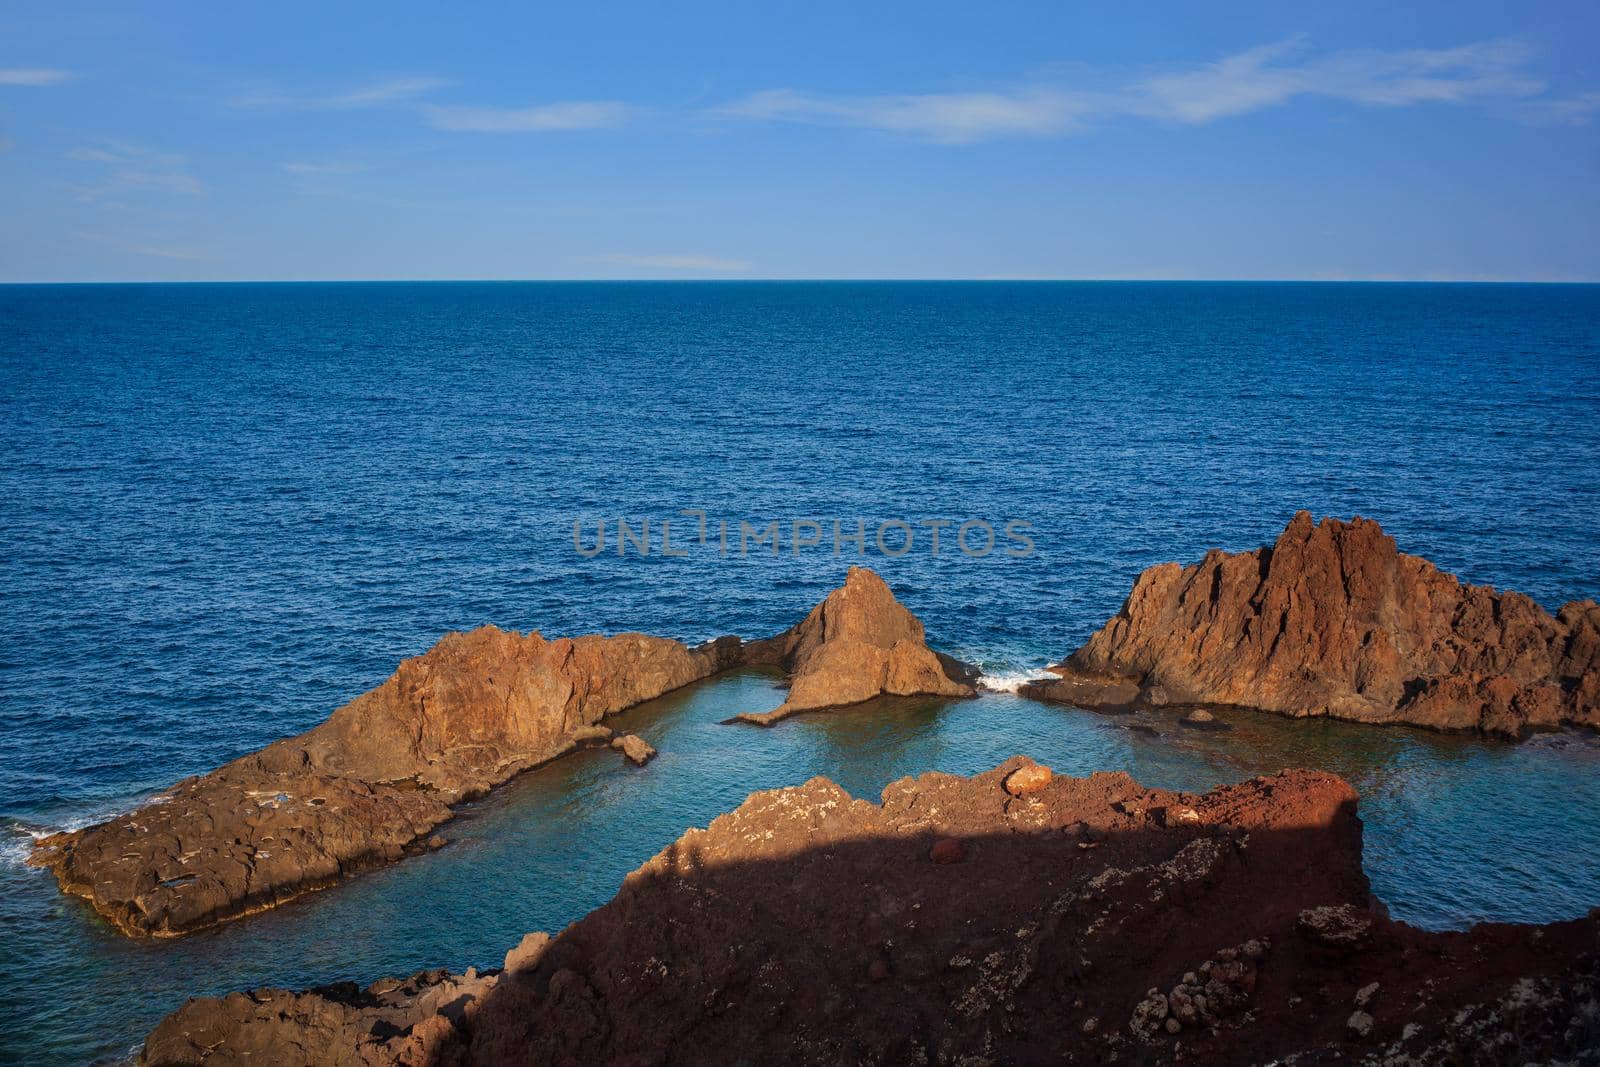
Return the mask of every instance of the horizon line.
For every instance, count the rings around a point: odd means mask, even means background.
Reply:
[[[0,280],[0,287],[91,285],[289,285],[522,284],[814,284],[1248,284],[1349,285],[1519,285],[1582,286],[1600,285],[1600,277],[1565,279],[1486,278],[1323,278],[1275,277],[1157,278],[1108,276],[1096,277],[1010,277],[1002,276],[946,277],[889,276],[867,277],[785,276],[757,277],[691,276],[683,277],[618,277],[306,278],[150,279]]]

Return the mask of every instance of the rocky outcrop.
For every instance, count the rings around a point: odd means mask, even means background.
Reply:
[[[353,983],[341,983],[301,992],[266,988],[213,1000],[196,1000],[168,1018],[149,1036],[142,1062],[158,1064],[253,1064],[307,1067],[336,1064],[366,1067],[385,1064],[430,1067],[443,1055],[455,1055],[463,1026],[499,980],[496,972],[481,976],[471,969],[463,976],[439,970],[423,972],[406,979],[387,979],[362,988]]]
[[[619,751],[635,765],[643,766],[657,755],[656,750],[641,738],[632,734],[628,734],[611,739],[610,746]]]
[[[1196,565],[1161,564],[1140,574],[1120,613],[1055,670],[1062,677],[1025,685],[1022,694],[1096,709],[1169,704],[1237,705],[1293,716],[1324,716],[1370,723],[1399,723],[1512,737],[1565,724],[1600,727],[1600,606],[1593,601],[1570,602],[1554,617],[1526,596],[1463,583],[1420,557],[1403,554],[1374,521],[1326,519],[1318,525],[1302,510],[1272,546],[1232,555],[1215,549]]]
[[[454,805],[482,794],[521,771],[556,757],[581,743],[609,738],[601,718],[740,663],[740,641],[730,637],[696,648],[641,634],[554,639],[487,628],[448,635],[423,656],[406,660],[386,682],[342,707],[320,726],[185,782],[132,813],[93,827],[40,840],[29,862],[52,869],[64,891],[85,897],[116,929],[168,937],[272,906],[368,866],[394,860],[423,845],[431,830],[451,817]]]
[[[1480,926],[1463,933],[1428,933],[1388,920],[1363,877],[1355,793],[1339,778],[1293,770],[1196,795],[1145,789],[1123,773],[1063,778],[1019,758],[971,779],[933,773],[887,786],[880,805],[854,799],[826,779],[756,795],[703,830],[692,830],[626,878],[616,898],[553,938],[534,933],[510,952],[500,975],[440,975],[291,994],[278,991],[193,1000],[156,1027],[144,1048],[144,1064],[469,1064],[1259,1062],[1592,1062],[1600,1041],[1600,915],[1544,927]]]
[[[765,726],[796,713],[857,704],[882,695],[965,697],[975,695],[975,675],[963,664],[928,649],[922,623],[896,599],[883,580],[869,569],[851,567],[844,585],[831,593],[796,626],[776,637],[745,646],[746,662],[780,667],[788,676],[788,698],[774,711],[737,715],[736,720]]]
[[[117,930],[169,937],[267,908],[426,846],[431,831],[453,815],[455,806],[582,744],[609,743],[637,765],[647,763],[656,752],[638,736],[613,737],[603,718],[724,670],[748,664],[781,667],[793,673],[790,699],[781,713],[866,699],[879,693],[971,695],[970,685],[952,680],[958,666],[926,649],[921,626],[873,572],[852,568],[845,583],[789,632],[747,645],[728,636],[695,648],[638,633],[554,639],[485,627],[448,635],[424,655],[406,660],[388,681],[350,702],[314,729],[181,783],[128,816],[39,840],[29,862],[53,870],[63,890],[86,898]]]

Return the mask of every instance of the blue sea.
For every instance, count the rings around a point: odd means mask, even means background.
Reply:
[[[174,781],[311,726],[450,630],[486,623],[558,634],[637,629],[693,641],[724,633],[768,635],[792,624],[857,562],[879,569],[941,648],[973,661],[1002,686],[1071,651],[1118,608],[1134,576],[1151,564],[1269,543],[1295,510],[1376,517],[1402,546],[1469,580],[1525,591],[1550,609],[1600,590],[1600,286],[1127,283],[436,283],[0,286],[0,1013],[0,1059],[39,1064],[117,1061],[188,995],[494,964],[527,929],[557,930],[611,897],[623,875],[680,834],[761,789],[827,774],[861,797],[925,769],[974,773],[1022,751],[1073,774],[1122,767],[1149,784],[1196,789],[1295,764],[1335,769],[1361,790],[1369,877],[1395,915],[1432,928],[1573,917],[1600,903],[1600,742],[1564,733],[1517,745],[1231,712],[1232,733],[1194,735],[1156,713],[1153,736],[1106,717],[995,693],[973,701],[878,703],[756,731],[716,723],[779,702],[770,677],[734,673],[624,714],[662,753],[647,769],[587,751],[524,775],[445,828],[454,844],[265,914],[171,942],[117,936],[22,860],[32,835],[121,812]],[[617,540],[617,519],[651,527],[649,556]],[[662,555],[661,522],[672,521],[673,556]],[[606,550],[588,555],[603,520]]]

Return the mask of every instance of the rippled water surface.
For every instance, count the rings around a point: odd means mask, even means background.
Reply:
[[[1402,544],[1468,579],[1526,591],[1549,607],[1600,591],[1600,291],[1597,287],[1129,284],[684,284],[0,287],[0,1006],[8,1017],[0,1051],[25,1062],[76,1062],[124,1054],[161,1015],[194,993],[494,963],[526,929],[557,929],[610,897],[622,875],[677,836],[760,789],[824,774],[864,797],[905,773],[982,770],[1019,751],[1074,773],[1123,768],[1152,785],[1197,788],[1295,764],[1331,768],[1361,789],[1369,875],[1396,915],[1430,926],[1571,917],[1600,902],[1600,747],[1564,734],[1515,748],[1418,733],[1230,714],[1233,732],[1196,734],[1156,715],[1151,736],[1122,721],[992,694],[974,701],[878,704],[758,730],[716,726],[731,713],[776,703],[769,676],[730,675],[624,715],[663,754],[641,770],[606,752],[581,753],[526,775],[449,826],[452,845],[264,915],[171,943],[126,940],[19,862],[31,830],[79,823],[318,720],[449,630],[485,622],[558,634],[636,628],[688,639],[781,630],[838,581],[855,548],[831,554],[831,520],[868,523],[868,557],[927,624],[931,640],[1002,677],[1059,658],[1112,613],[1143,566],[1268,542],[1295,509],[1378,517]],[[686,507],[736,524],[819,518],[830,536],[798,557],[693,546],[686,558],[575,554],[573,519],[668,517]],[[1025,557],[877,553],[870,534],[882,519],[1026,520],[1038,551]]]

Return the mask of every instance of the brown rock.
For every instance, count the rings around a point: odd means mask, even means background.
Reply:
[[[29,862],[52,870],[64,891],[84,897],[120,931],[169,937],[266,908],[416,850],[462,801],[480,797],[511,776],[586,744],[609,741],[638,764],[655,753],[638,737],[615,739],[602,718],[716,673],[745,663],[780,666],[792,673],[789,700],[779,710],[751,721],[888,694],[972,695],[973,689],[957,664],[926,649],[921,625],[871,572],[853,567],[844,585],[784,635],[747,645],[730,636],[694,648],[646,634],[548,639],[488,627],[448,635],[426,654],[405,661],[386,683],[346,704],[319,726],[196,778],[187,779],[131,815],[39,840]]]
[[[1347,953],[1361,948],[1371,939],[1376,918],[1364,910],[1349,904],[1335,904],[1309,908],[1297,915],[1297,929],[1311,943],[1336,952]]]
[[[1051,770],[1046,766],[1029,762],[1014,771],[1004,780],[1003,787],[1008,794],[1018,797],[1036,794],[1043,791],[1050,783],[1052,776]]]
[[[920,621],[896,599],[881,578],[870,570],[852,566],[843,586],[829,594],[801,623],[777,637],[745,645],[745,661],[782,667],[789,676],[789,696],[779,708],[763,713],[745,713],[735,719],[766,726],[796,713],[859,703],[881,695],[966,697],[976,695],[970,673],[961,665],[928,649]]]
[[[247,1064],[256,1067],[352,1067],[382,1064],[409,1067],[448,1063],[489,991],[498,984],[495,977],[455,976],[440,970],[421,973],[405,980],[384,979],[362,990],[351,982],[295,993],[277,989],[192,1000],[165,1020],[147,1037],[139,1063],[150,1067],[221,1067]]]
[[[620,751],[632,762],[637,765],[642,766],[655,757],[657,751],[641,738],[632,734],[627,734],[613,739],[610,743],[611,747]]]
[[[1403,723],[1512,737],[1565,723],[1600,727],[1600,607],[1591,601],[1569,603],[1554,617],[1522,594],[1463,584],[1421,558],[1400,553],[1376,523],[1363,519],[1314,521],[1300,511],[1272,547],[1231,555],[1215,549],[1195,565],[1162,564],[1141,574],[1120,613],[1057,669],[1063,678],[1023,687],[1024,695],[1106,709],[1167,702],[1237,705],[1294,716],[1324,716],[1373,723]]]
[[[185,780],[132,814],[39,841],[29,862],[52,869],[64,891],[84,897],[120,931],[169,937],[273,906],[305,892],[333,884],[358,869],[399,859],[453,814],[453,805],[481,795],[521,771],[564,754],[582,738],[598,737],[600,719],[739,662],[737,637],[692,649],[670,640],[638,634],[555,639],[483,627],[468,633],[450,633],[425,655],[406,660],[389,680],[334,712],[325,723],[202,776]]]
[[[548,934],[536,931],[526,934],[518,945],[509,951],[504,958],[504,974],[515,975],[524,970],[528,970],[537,965],[552,940]]]
[[[960,862],[965,858],[966,852],[965,846],[959,839],[951,838],[946,838],[938,841],[930,848],[929,857],[935,864],[947,865]]]
[[[1033,680],[1023,683],[1018,690],[1019,694],[1033,698],[1111,712],[1131,709],[1139,702],[1140,690],[1137,680],[1109,677],[1091,678],[1076,674],[1067,674],[1058,678]],[[1059,665],[1049,668],[1057,673],[1068,671],[1067,667]]]
[[[1380,1059],[1394,1037],[1383,1014],[1364,1034],[1347,1030],[1350,1006],[1363,988],[1381,981],[1384,1005],[1404,1005],[1409,1057],[1420,1063],[1476,1062],[1482,1049],[1504,1049],[1515,1062],[1581,1062],[1600,1037],[1593,1009],[1600,916],[1538,928],[1485,924],[1466,932],[1424,932],[1380,917],[1361,870],[1360,826],[1351,789],[1330,774],[1295,770],[1192,796],[1142,788],[1124,773],[1055,779],[1034,805],[1040,824],[1022,832],[1008,816],[1004,782],[1022,759],[970,779],[935,773],[890,784],[878,805],[854,799],[826,779],[752,796],[736,810],[688,833],[626,878],[615,899],[508,964],[516,979],[431,977],[404,985],[195,999],[165,1020],[147,1043],[144,1063],[254,1064],[464,1064],[1062,1062],[1172,1062],[1216,1064]],[[1369,922],[1367,946],[1357,959],[1331,957],[1297,931],[1302,913],[1341,908]],[[982,841],[982,862],[952,878],[923,863],[928,839]],[[1182,804],[1204,814],[1204,824],[1161,827],[1128,814]],[[1097,829],[1104,846],[1084,853],[1062,829],[1080,823]]]

